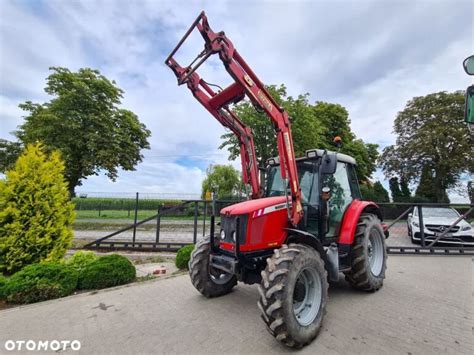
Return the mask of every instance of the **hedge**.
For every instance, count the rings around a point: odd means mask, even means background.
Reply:
[[[78,275],[76,271],[66,265],[59,263],[40,263],[27,266],[9,278],[3,288],[3,296],[8,302],[21,304],[30,303],[67,296],[73,293],[77,286],[78,280]]]
[[[180,269],[187,269],[191,254],[194,249],[194,245],[188,245],[179,249],[176,256],[175,262],[176,266]]]
[[[125,284],[134,280],[136,276],[136,270],[134,266],[126,257],[116,254],[104,256],[92,262],[87,265],[79,277],[78,288],[81,289],[100,289]]]
[[[90,251],[78,251],[65,261],[65,264],[72,268],[80,274],[81,273],[93,262],[97,260],[99,258],[94,252]]]
[[[8,279],[1,275],[0,276],[0,300],[3,300],[5,298],[4,291],[4,290],[7,280]]]

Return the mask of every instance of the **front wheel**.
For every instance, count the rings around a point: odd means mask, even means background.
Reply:
[[[230,292],[237,283],[236,276],[213,268],[210,265],[210,257],[211,249],[209,237],[205,237],[197,243],[191,255],[189,263],[189,274],[193,285],[200,293],[209,298],[221,296]]]
[[[356,234],[351,254],[351,270],[345,274],[346,280],[355,288],[360,290],[373,292],[381,288],[385,277],[386,263],[387,256],[385,242],[385,238],[382,226],[380,220],[374,214],[362,214],[357,225]]]
[[[261,315],[270,333],[278,340],[290,347],[299,348],[311,342],[317,335],[322,325],[328,294],[328,288],[327,275],[323,260],[317,251],[307,246],[299,244],[290,244],[276,250],[271,258],[267,259],[267,266],[262,273],[262,281],[259,287],[260,298],[258,305],[261,311]]]

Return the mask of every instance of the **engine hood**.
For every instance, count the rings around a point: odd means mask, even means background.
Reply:
[[[262,198],[254,200],[250,200],[238,203],[224,208],[220,210],[221,215],[237,215],[248,214],[258,210],[277,205],[284,204],[286,200],[285,196],[276,196],[274,197],[270,197]]]

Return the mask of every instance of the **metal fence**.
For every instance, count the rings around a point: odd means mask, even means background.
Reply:
[[[212,215],[216,214],[223,208],[236,202],[235,200],[194,200],[182,201],[176,204],[170,205],[163,203],[158,203],[155,214],[138,221],[139,201],[139,197],[137,193],[133,214],[133,223],[97,239],[85,245],[85,248],[103,249],[107,248],[119,250],[123,249],[128,250],[155,251],[176,251],[183,246],[196,243],[199,236],[204,236],[210,232],[210,219]],[[152,227],[147,231],[140,230],[139,228],[150,223]],[[163,219],[176,228],[164,228],[163,223]],[[170,217],[182,217],[187,215],[191,218],[174,220],[167,219]]]
[[[165,201],[155,200],[156,208],[152,215],[139,219],[140,207],[146,206],[149,210],[149,205],[140,205],[140,197],[137,193],[131,212],[132,223],[112,232],[105,232],[85,246],[89,248],[164,251],[175,251],[185,245],[196,243],[198,237],[203,236],[210,233],[210,216],[214,214],[218,216],[222,208],[236,202],[231,200],[219,201],[192,200],[177,202],[170,204]],[[391,235],[387,240],[387,252],[391,254],[438,255],[459,255],[474,254],[474,236],[470,236],[474,227],[467,231],[465,236],[459,233],[461,221],[466,220],[472,223],[474,217],[473,210],[473,205],[452,204],[396,203],[380,203],[385,222]],[[444,220],[436,225],[439,230],[434,230],[432,225],[427,225],[424,210],[432,207],[453,209],[459,214],[448,223]],[[409,222],[416,220],[417,226],[424,226],[416,232],[416,239],[409,232]]]
[[[170,216],[194,216],[194,206],[188,202],[196,201],[205,202],[210,206],[210,201],[200,200],[199,195],[193,194],[181,194],[183,196],[194,196],[191,198],[176,198],[179,194],[159,194],[137,193],[107,194],[100,195],[96,193],[92,196],[80,196],[73,199],[77,213],[79,218],[112,218],[115,216],[118,218],[127,218],[134,219],[137,214],[148,217],[155,214],[158,209],[168,209],[173,208],[169,213]],[[202,214],[204,205],[199,208],[198,213]],[[242,199],[236,199],[227,201],[231,202],[237,202]],[[221,200],[216,203],[224,203]]]
[[[471,222],[474,216],[473,205],[420,203],[381,203],[380,206],[385,217],[390,236],[387,242],[387,250],[389,254],[420,254],[431,255],[442,254],[457,255],[474,254],[474,228]],[[430,211],[437,211],[438,216],[434,215],[424,216]],[[444,217],[443,213],[448,213]]]

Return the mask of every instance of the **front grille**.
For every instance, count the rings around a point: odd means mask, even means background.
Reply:
[[[239,216],[233,215],[229,216],[225,215],[221,215],[221,227],[219,231],[219,239],[221,230],[224,230],[225,234],[225,239],[220,241],[222,241],[230,243],[234,243],[232,236],[232,232],[234,232],[236,227],[236,218],[238,217],[240,220],[240,224],[239,231],[240,229],[239,238],[239,243],[244,244],[245,242],[247,226],[248,219],[247,215],[237,215]]]
[[[440,233],[444,232],[449,229],[450,226],[448,225],[436,225],[428,224],[424,226],[430,231],[433,232]],[[454,233],[458,232],[460,227],[459,226],[455,226],[450,229],[449,233]]]
[[[466,235],[461,235],[463,236],[443,237],[437,240],[440,242],[451,243],[474,243],[474,238],[470,236]],[[427,243],[431,242],[437,238],[436,236],[430,235],[425,235],[425,240]],[[416,240],[421,240],[421,236],[420,232],[416,232],[414,236]]]

